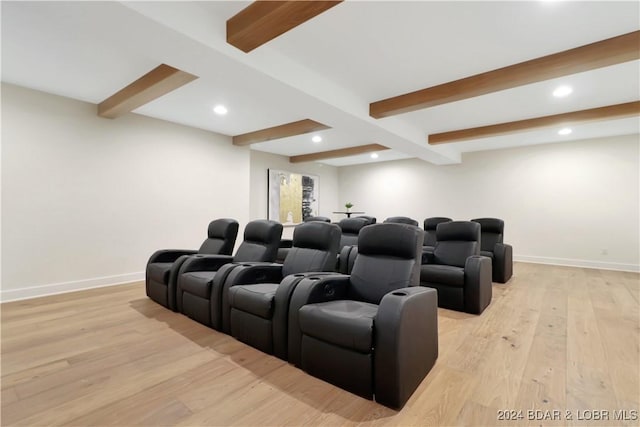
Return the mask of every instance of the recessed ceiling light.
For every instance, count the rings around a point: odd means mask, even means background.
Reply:
[[[378,154],[374,152],[375,153],[371,153],[370,157],[373,159],[377,159],[379,156]]]
[[[572,129],[570,128],[563,128],[558,131],[559,136],[560,135],[568,135],[572,133]]]
[[[223,115],[227,114],[228,111],[226,107],[222,105],[218,105],[213,108],[213,110],[214,112],[219,115]]]
[[[567,96],[573,92],[573,91],[572,87],[564,85],[556,88],[553,92],[553,96],[558,97],[563,97]]]
[[[315,143],[318,143],[322,141],[322,137],[318,135],[316,135],[312,137],[312,141]]]

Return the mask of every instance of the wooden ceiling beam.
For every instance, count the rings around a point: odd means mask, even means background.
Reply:
[[[386,150],[390,148],[377,144],[366,145],[326,151],[294,156],[289,157],[290,163],[297,163],[314,161],[335,158],[346,157],[370,152]]]
[[[370,116],[377,118],[386,117],[444,104],[533,83],[635,60],[640,59],[640,30],[630,33],[513,65],[420,90],[370,103]]]
[[[640,101],[631,102],[590,109],[523,120],[485,126],[432,134],[428,136],[428,144],[434,145],[464,141],[502,135],[506,135],[533,129],[556,126],[564,126],[599,121],[617,119],[636,116],[640,116]]]
[[[240,146],[244,146],[256,143],[309,133],[329,129],[330,127],[321,123],[308,119],[298,121],[239,135],[233,136],[232,140],[234,145]]]
[[[309,0],[299,1],[256,1],[228,20],[226,24],[228,43],[247,53],[335,6],[343,1],[315,1]]]
[[[111,119],[116,118],[137,108],[174,90],[198,78],[199,77],[165,64],[162,64],[108,98],[98,104],[98,116]]]

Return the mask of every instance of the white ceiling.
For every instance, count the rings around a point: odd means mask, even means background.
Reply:
[[[368,154],[322,161],[337,166],[415,157],[438,164],[457,163],[466,152],[640,132],[639,118],[612,120],[575,126],[573,134],[560,137],[554,128],[437,146],[427,146],[427,134],[640,100],[640,60],[377,120],[368,116],[369,102],[435,85],[640,29],[640,2],[546,2],[453,2],[347,1],[247,54],[225,43],[225,21],[251,2],[2,2],[2,81],[94,103],[98,103],[163,62],[201,77],[197,80],[134,111],[138,113],[233,136],[310,117],[333,128],[318,133],[324,141],[313,143],[309,134],[252,145],[252,149],[290,156],[374,143],[390,147],[373,160]],[[573,86],[574,94],[559,100],[550,95],[559,83]],[[220,102],[229,108],[227,117],[213,115],[211,108]]]

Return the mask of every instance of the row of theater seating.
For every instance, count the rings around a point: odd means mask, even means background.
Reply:
[[[335,267],[341,235],[338,225],[321,222],[307,222],[296,227],[291,247],[283,263],[256,262],[274,260],[282,231],[282,224],[265,220],[251,221],[245,229],[244,239],[234,257],[229,256],[239,227],[234,220],[216,220],[209,225],[209,238],[202,245],[201,250],[220,254],[209,254],[172,250],[157,251],[147,265],[147,293],[154,301],[187,315],[197,321],[226,333],[265,352],[286,360],[307,372],[362,396],[394,408],[401,408],[434,364],[438,353],[437,324],[437,295],[434,289],[418,286],[424,232],[417,227],[399,224],[375,224],[360,231],[357,243],[358,255],[353,263],[351,276],[330,271]]]
[[[433,250],[424,247],[425,233],[402,217],[386,219],[385,224],[365,227],[376,219],[347,218],[338,225],[316,220],[298,226],[281,265],[273,262],[281,245],[282,224],[272,221],[260,220],[250,222],[245,229],[244,240],[235,255],[231,256],[238,230],[237,222],[227,219],[214,221],[209,225],[208,238],[198,251],[165,250],[156,252],[147,265],[146,294],[155,301],[215,329],[223,331],[261,350],[289,361],[310,373],[356,393],[392,407],[401,407],[432,366],[437,356],[437,322],[436,305],[479,314],[491,301],[491,258],[479,256],[481,222],[440,222],[436,229],[437,244]],[[400,326],[407,316],[426,319],[418,325]],[[373,325],[388,325],[393,335],[387,335]],[[410,342],[392,336],[401,332],[400,328]],[[419,314],[413,313],[417,304],[423,304]],[[332,271],[337,268],[348,275],[337,275]],[[415,289],[395,288],[424,285]],[[387,343],[394,352],[388,354]],[[326,307],[320,301],[332,302]],[[338,250],[340,262],[336,265]]]
[[[503,242],[504,232],[504,221],[496,218],[477,218],[470,221],[480,224],[480,236],[477,240],[480,244],[477,251],[470,251],[466,256],[480,255],[492,258],[492,282],[506,283],[511,277],[513,268],[512,251],[511,246]],[[337,223],[341,227],[342,234],[340,245],[340,251],[346,246],[356,245],[358,234],[363,227],[376,223],[376,218],[368,216],[357,217],[344,219]],[[437,226],[442,223],[452,222],[452,218],[442,217],[431,217],[424,220],[425,236],[423,246],[423,264],[435,262],[432,256],[438,241],[437,232]],[[400,223],[418,226],[418,221],[404,216],[388,217],[383,223]],[[276,261],[282,263],[288,250],[291,246],[291,240],[281,240]],[[328,217],[308,217],[305,222],[315,221],[330,222]]]

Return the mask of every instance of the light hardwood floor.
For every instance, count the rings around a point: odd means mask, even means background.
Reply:
[[[516,263],[514,278],[507,284],[494,284],[493,302],[481,317],[439,309],[439,335],[440,353],[437,363],[402,411],[397,412],[363,399],[314,378],[285,363],[165,309],[146,298],[143,283],[111,287],[11,303],[2,304],[2,379],[2,425],[318,425],[522,425],[638,425],[637,412],[640,408],[640,312],[639,305],[640,283],[639,274]],[[503,410],[507,415],[522,416],[521,420],[498,419]],[[628,420],[616,420],[622,409]],[[559,420],[536,420],[545,415]]]

